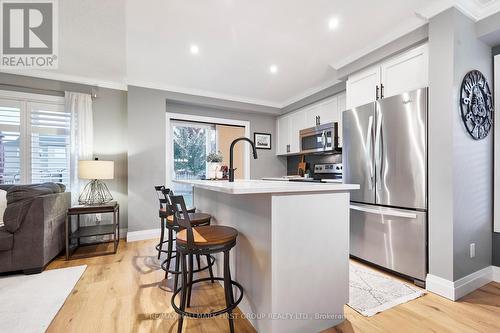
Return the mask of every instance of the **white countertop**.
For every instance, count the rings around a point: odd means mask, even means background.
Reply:
[[[214,191],[232,194],[248,194],[271,193],[282,193],[305,192],[329,192],[355,190],[359,189],[359,185],[355,184],[329,183],[288,182],[284,181],[256,180],[237,180],[232,183],[225,181],[197,180],[174,180],[174,182],[192,185],[195,187]]]
[[[296,179],[300,177],[292,177],[294,178],[286,177],[265,177],[261,179],[263,180],[270,181],[290,181],[290,179]],[[325,183],[341,183],[343,182],[342,179],[322,179],[322,182]]]

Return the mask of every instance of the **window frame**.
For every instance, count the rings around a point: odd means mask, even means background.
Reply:
[[[60,108],[63,112],[67,112],[65,109],[65,101],[64,97],[60,96],[20,92],[16,91],[0,90],[0,100],[11,101],[14,103],[19,103],[20,114],[19,133],[20,143],[19,147],[20,153],[20,184],[32,184],[32,135],[31,114],[33,106],[40,105],[50,105],[51,107]],[[70,174],[70,156],[68,156],[68,174]],[[68,188],[71,184],[67,184]],[[69,176],[69,181],[72,179]]]

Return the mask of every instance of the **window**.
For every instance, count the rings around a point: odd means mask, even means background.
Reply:
[[[171,123],[173,138],[173,179],[201,179],[205,178],[206,172],[206,154],[212,152],[216,152],[216,135],[215,126],[210,124],[193,123],[187,122],[174,121]],[[175,183],[173,187],[176,194],[185,196],[186,205],[192,206],[192,191],[191,186]]]
[[[49,182],[58,182],[69,186],[70,130],[70,114],[64,111],[64,99],[61,97],[0,91],[0,184],[36,183]]]

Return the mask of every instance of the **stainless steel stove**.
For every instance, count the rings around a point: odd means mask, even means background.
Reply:
[[[314,165],[314,176],[310,178],[299,177],[295,178],[289,178],[288,181],[295,182],[310,182],[319,183],[333,181],[342,181],[343,167],[341,163],[322,163]]]
[[[321,164],[316,164],[314,167],[314,178],[322,180],[331,179],[341,180],[342,179],[343,171],[343,165],[340,163],[323,163]]]

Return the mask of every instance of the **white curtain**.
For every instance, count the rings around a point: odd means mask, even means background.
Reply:
[[[85,184],[78,176],[78,160],[91,160],[93,157],[93,125],[92,102],[92,95],[65,91],[65,107],[67,111],[71,113],[70,146],[70,181],[72,200],[72,204],[77,204],[79,195]]]

